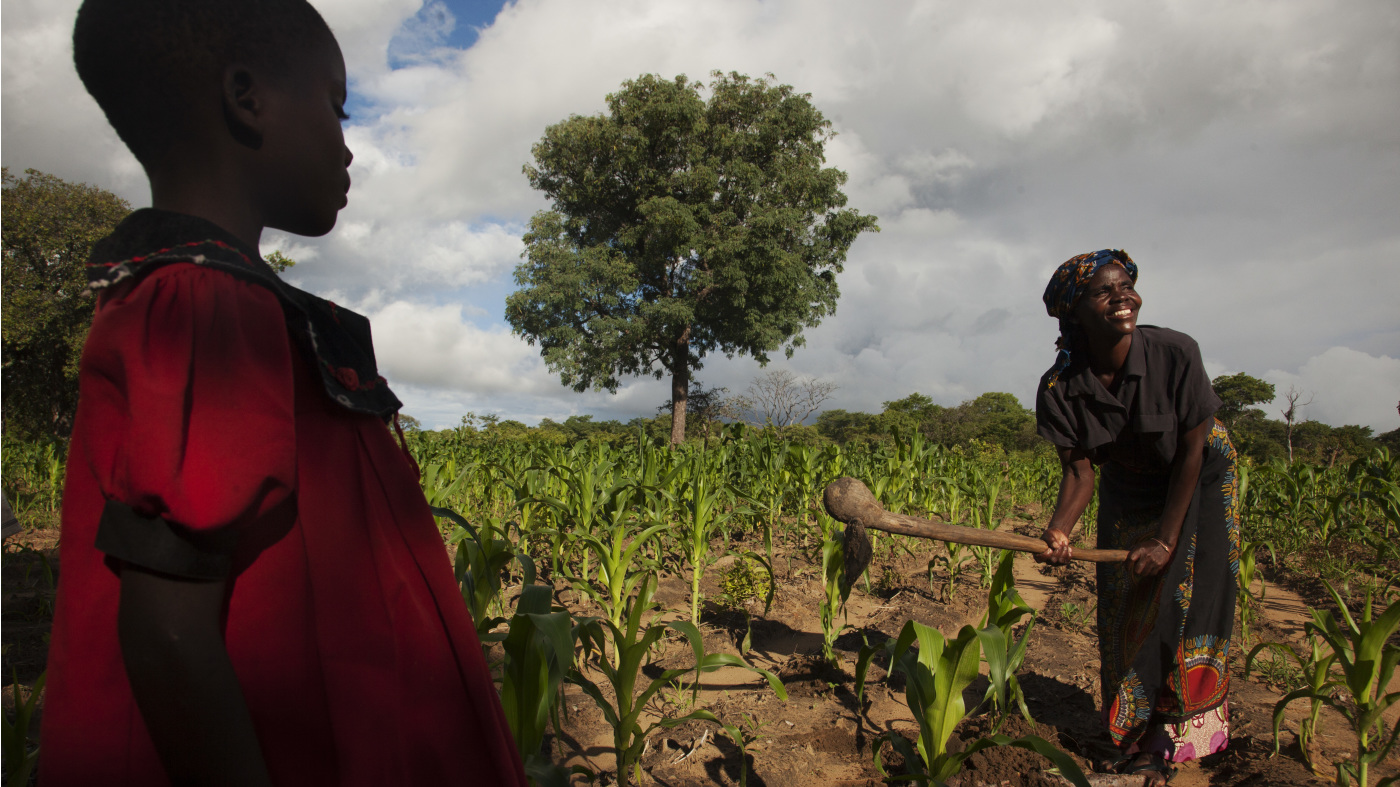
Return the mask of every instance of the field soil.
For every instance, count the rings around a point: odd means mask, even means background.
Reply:
[[[765,614],[761,601],[734,608],[717,603],[720,578],[735,558],[725,557],[709,568],[702,583],[707,599],[701,621],[707,651],[738,654],[747,629],[750,633],[749,663],[779,674],[790,696],[780,701],[757,674],[728,667],[701,676],[696,705],[689,705],[689,691],[663,690],[648,708],[641,726],[700,706],[750,734],[745,757],[749,786],[879,785],[884,781],[873,760],[880,745],[887,769],[896,774],[901,761],[881,736],[916,734],[900,683],[888,684],[879,660],[871,668],[863,701],[854,695],[854,665],[861,646],[894,637],[907,620],[916,620],[954,636],[961,625],[977,623],[987,601],[970,564],[952,597],[945,597],[946,574],[936,569],[931,588],[926,565],[944,547],[909,541],[893,555],[888,540],[877,545],[869,589],[861,583],[851,594],[844,620],[849,627],[837,642],[838,667],[821,659],[819,568],[802,545],[779,546],[775,600]],[[1019,555],[1015,564],[1017,585],[1028,604],[1039,611],[1020,679],[1035,725],[1014,716],[1001,731],[1014,737],[1034,733],[1073,755],[1086,771],[1114,754],[1100,722],[1093,566],[1084,563],[1050,569]],[[1324,708],[1320,736],[1312,744],[1316,775],[1305,766],[1294,735],[1307,704],[1300,700],[1286,710],[1281,754],[1273,756],[1272,711],[1284,689],[1255,675],[1243,678],[1244,649],[1236,645],[1230,699],[1232,730],[1227,751],[1180,767],[1174,787],[1331,784],[1336,776],[1330,763],[1354,753],[1355,740],[1342,716]],[[52,610],[51,576],[59,572],[56,528],[28,529],[6,541],[3,570],[3,668],[6,680],[4,704],[7,715],[44,669]],[[650,733],[642,759],[643,785],[739,785],[741,750],[712,722],[694,721]],[[577,687],[566,685],[561,735],[546,742],[561,763],[586,767],[603,785],[615,782],[610,729],[594,702]],[[1051,763],[1030,751],[1002,746],[974,754],[953,783],[963,787],[1066,784],[1044,771]],[[1255,631],[1256,639],[1298,643],[1311,606],[1330,608],[1306,582],[1266,583],[1266,595]],[[673,620],[689,613],[689,574],[665,573],[657,595]],[[693,664],[690,648],[680,637],[664,640],[648,673]],[[1042,514],[1035,506],[1013,511],[1001,528],[1038,536]],[[955,735],[958,747],[989,733],[990,719],[984,715],[968,718]],[[577,614],[598,614],[561,580],[555,598]],[[1372,781],[1400,773],[1400,764],[1395,758],[1372,769]],[[979,680],[966,694],[969,707],[975,706],[986,686]],[[1400,709],[1392,709],[1386,725],[1400,724]],[[714,544],[717,555],[728,545]]]

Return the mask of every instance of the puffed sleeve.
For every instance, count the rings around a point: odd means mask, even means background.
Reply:
[[[184,263],[160,269],[126,293],[115,293],[98,308],[83,364],[94,364],[107,383],[106,392],[124,403],[125,417],[112,418],[109,452],[96,468],[106,502],[95,545],[107,555],[175,576],[215,579],[228,573],[241,527],[282,502],[294,492],[296,475],[293,354],[281,307],[270,291],[220,272]]]
[[[1187,337],[1177,358],[1178,370],[1174,376],[1176,385],[1173,395],[1179,434],[1183,434],[1213,416],[1223,404],[1212,388],[1210,379],[1205,370],[1198,344]]]

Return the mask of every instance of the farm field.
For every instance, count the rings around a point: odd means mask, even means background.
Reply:
[[[839,524],[820,510],[820,491],[836,476],[860,477],[890,511],[1039,536],[1056,492],[1060,469],[1051,456],[1011,455],[978,443],[949,449],[912,437],[863,448],[816,447],[731,427],[718,442],[672,450],[647,443],[555,445],[474,439],[460,432],[414,433],[409,438],[467,602],[496,662],[508,715],[541,783],[700,785],[867,785],[919,767],[933,772],[987,735],[1038,736],[1086,771],[1112,753],[1100,721],[1093,566],[1041,567],[1025,555],[877,534],[870,569],[843,598]],[[1296,785],[1333,783],[1339,763],[1356,762],[1359,740],[1348,718],[1359,706],[1345,683],[1327,684],[1314,722],[1308,698],[1295,699],[1282,712],[1281,752],[1273,757],[1274,708],[1286,694],[1309,685],[1308,670],[1322,663],[1321,677],[1344,681],[1346,669],[1310,623],[1329,610],[1344,635],[1348,624],[1327,587],[1332,586],[1359,626],[1369,594],[1377,614],[1400,601],[1400,464],[1382,451],[1346,465],[1243,465],[1241,583],[1230,696],[1232,735],[1228,751],[1182,767],[1173,785]],[[57,560],[56,495],[62,460],[37,448],[6,444],[5,487],[29,528],[6,542],[4,561],[4,672],[18,680],[21,704],[42,671]],[[912,651],[885,653],[884,643],[906,631],[977,668],[932,701],[947,717],[947,751],[927,732],[922,759],[911,745],[920,729],[906,691],[943,668],[919,668]],[[950,785],[1059,785],[1050,760],[1025,748],[982,748],[943,774]],[[1364,751],[1377,756],[1400,720],[1400,702],[1375,711],[1384,728],[1366,739]],[[1369,764],[1368,784],[1400,774],[1397,749]],[[1393,626],[1376,647],[1400,650]],[[15,707],[15,685],[4,690],[7,719]],[[1394,671],[1378,697],[1400,691]],[[1081,525],[1078,543],[1093,543]]]

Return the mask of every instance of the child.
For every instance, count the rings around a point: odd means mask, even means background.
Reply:
[[[332,33],[306,0],[87,0],[78,14],[73,47],[80,77],[150,177],[154,208],[135,212],[95,248],[89,278],[100,295],[80,371],[80,403],[71,442],[63,515],[62,570],[51,644],[39,777],[47,785],[525,785],[522,767],[411,460],[385,425],[401,405],[376,371],[367,320],[280,282],[256,252],[265,226],[314,237],[330,232],[346,199],[350,158],[340,128],[347,88],[343,61]]]

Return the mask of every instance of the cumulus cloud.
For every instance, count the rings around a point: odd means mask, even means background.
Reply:
[[[917,389],[948,405],[990,390],[1010,391],[1025,401],[1053,356],[1054,325],[1040,307],[1039,294],[1053,266],[1074,254],[1107,246],[1125,248],[1142,264],[1143,321],[1185,330],[1199,341],[1208,367],[1295,381],[1319,393],[1309,417],[1383,427],[1389,409],[1327,380],[1389,381],[1400,336],[1400,234],[1391,215],[1400,195],[1400,16],[1386,0],[1338,4],[1309,0],[1224,5],[1198,0],[1168,3],[892,2],[853,7],[835,0],[712,0],[701,2],[519,0],[505,5],[468,50],[449,47],[450,9],[437,0],[315,0],[343,45],[355,99],[346,139],[355,154],[351,202],[335,232],[323,239],[264,238],[297,260],[296,281],[367,306],[390,375],[450,423],[453,406],[528,420],[586,412],[619,417],[649,413],[669,395],[665,382],[638,379],[617,396],[570,393],[545,371],[537,352],[498,324],[525,222],[546,204],[520,173],[545,127],[570,115],[601,112],[607,94],[643,72],[704,78],[714,69],[775,77],[806,93],[834,124],[827,162],[847,171],[850,206],[878,215],[883,232],[858,239],[846,264],[839,307],[782,366],[840,384],[835,406],[870,410]],[[145,199],[140,173],[72,76],[66,35],[77,0],[16,0],[5,9],[3,93],[6,165],[36,167],[113,188],[139,204]],[[740,391],[758,369],[752,359],[711,358],[700,379]]]
[[[1333,424],[1349,423],[1371,427],[1378,434],[1400,428],[1400,359],[1384,355],[1378,357],[1344,347],[1334,347],[1310,358],[1295,372],[1272,370],[1261,376],[1275,385],[1277,397],[1264,411],[1275,416],[1288,406],[1284,396],[1291,387],[1301,394],[1300,402],[1312,401],[1301,409],[1301,418]]]

